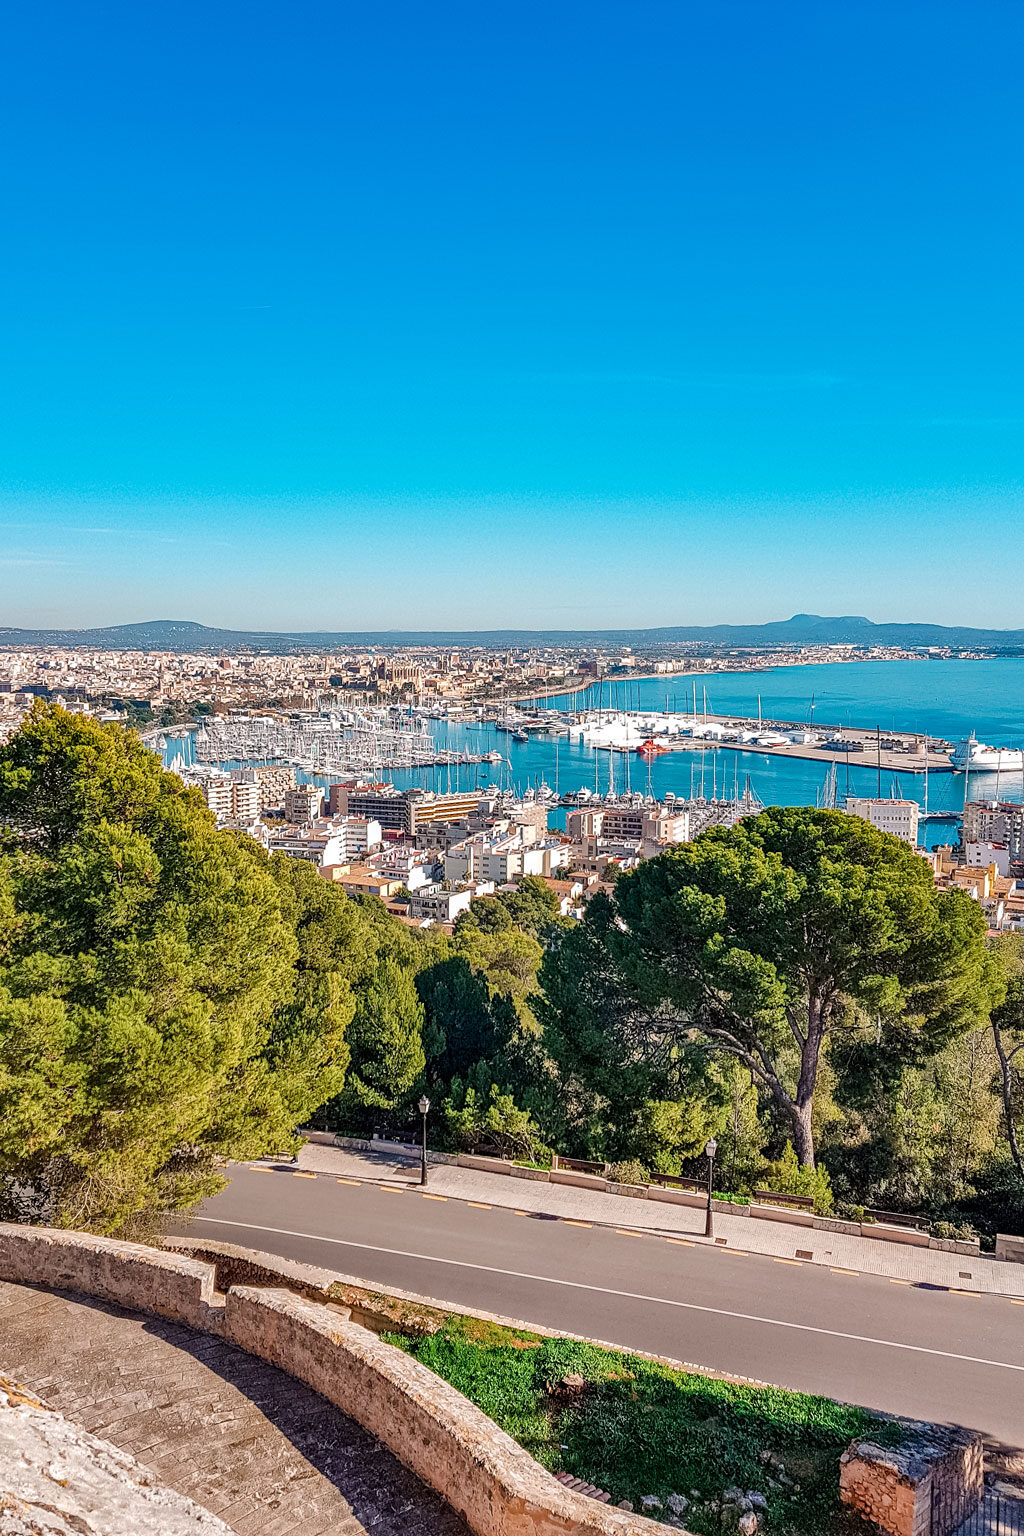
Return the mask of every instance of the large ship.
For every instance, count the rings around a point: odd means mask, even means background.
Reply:
[[[962,738],[954,749],[951,758],[951,766],[954,772],[1019,772],[1024,770],[1024,751],[1012,748],[994,747],[978,742],[973,732],[968,738]]]

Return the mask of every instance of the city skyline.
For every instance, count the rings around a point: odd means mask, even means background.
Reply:
[[[1024,19],[1008,5],[867,4],[842,17],[800,1],[779,17],[746,0],[717,11],[655,3],[639,18],[576,4],[484,16],[460,4],[428,16],[403,0],[385,16],[312,7],[286,30],[269,7],[228,3],[213,17],[192,2],[164,21],[116,3],[103,29],[58,2],[11,19],[9,54],[6,282],[0,571],[7,625],[97,626],[161,612],[240,629],[615,628],[765,619],[801,610],[1015,629],[1023,622],[1018,592],[963,554],[1021,518],[1020,202],[1006,176],[1007,147],[1018,141],[1015,69]]]

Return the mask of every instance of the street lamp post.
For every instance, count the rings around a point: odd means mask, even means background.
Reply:
[[[428,1179],[427,1148],[427,1117],[430,1107],[430,1099],[424,1095],[419,1098],[418,1106],[422,1119],[421,1162],[420,1183],[421,1187],[427,1185]]]
[[[712,1198],[714,1159],[717,1149],[717,1143],[713,1137],[707,1141],[704,1151],[708,1159],[707,1194],[705,1234],[706,1238],[713,1238],[713,1211]]]

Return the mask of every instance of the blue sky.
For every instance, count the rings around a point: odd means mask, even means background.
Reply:
[[[650,0],[646,3],[297,3],[36,4],[8,12],[0,112],[3,139],[0,415],[0,623],[106,623],[162,616],[267,627],[619,626],[775,618],[797,611],[1024,625],[1020,574],[1009,557],[1023,508],[1021,8],[1018,0],[763,4],[764,0]]]

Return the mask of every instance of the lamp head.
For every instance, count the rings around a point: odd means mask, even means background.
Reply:
[[[717,1142],[714,1138],[710,1138],[706,1143],[704,1150],[709,1159],[713,1159],[717,1151]]]
[[[430,1099],[425,1095],[424,1095],[419,1098],[418,1106],[420,1114],[424,1116],[430,1111]]]

